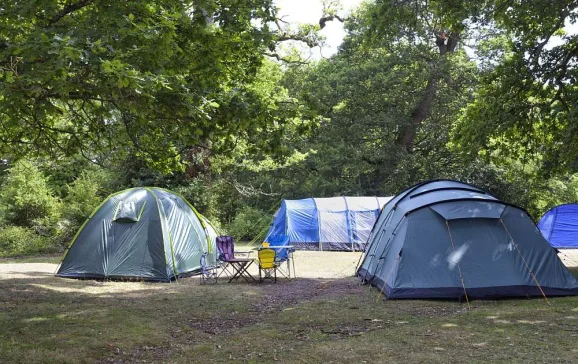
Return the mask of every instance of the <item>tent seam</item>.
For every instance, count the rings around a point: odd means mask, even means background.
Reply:
[[[154,197],[157,204],[157,208],[159,212],[159,216],[160,218],[164,218],[166,223],[167,223],[167,227],[169,238],[169,245],[171,250],[172,264],[172,269],[175,276],[175,280],[178,280],[178,273],[176,269],[175,259],[172,235],[168,223],[166,215],[164,212],[164,207],[162,211],[159,202],[159,200],[153,190],[146,186],[146,190],[150,192],[153,196]],[[165,264],[167,264],[166,257],[166,253],[165,256]],[[161,222],[161,231],[163,226],[162,221]],[[169,279],[170,281],[170,277],[166,277]]]
[[[201,223],[201,225],[204,229],[207,242],[209,249],[210,250],[206,253],[212,253],[213,247],[209,238],[208,230],[207,230],[203,220],[200,216],[203,216],[198,213],[198,212],[181,194],[161,188],[158,189],[162,190],[166,192],[169,192],[178,196],[191,208],[194,213]],[[215,231],[217,230],[211,225]]]

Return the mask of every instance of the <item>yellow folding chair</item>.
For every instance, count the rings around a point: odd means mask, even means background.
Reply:
[[[266,279],[271,279],[276,283],[277,280],[276,273],[278,265],[275,259],[276,252],[272,249],[265,248],[258,251],[259,275],[260,282],[262,282]]]

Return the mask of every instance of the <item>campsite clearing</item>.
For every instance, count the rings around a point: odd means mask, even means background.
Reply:
[[[248,362],[316,363],[321,362],[448,362],[453,361],[486,362],[492,360],[514,362],[573,362],[578,354],[578,297],[551,298],[549,307],[542,298],[481,301],[474,301],[469,312],[466,305],[455,301],[413,300],[383,301],[376,289],[361,285],[352,275],[359,253],[312,252],[298,251],[296,257],[298,279],[265,284],[225,283],[201,286],[197,277],[183,279],[176,283],[111,282],[57,278],[53,276],[56,265],[39,262],[34,263],[0,264],[0,351],[3,361],[13,363],[46,362],[87,363],[166,362],[177,363],[200,362],[228,362],[233,359]]]

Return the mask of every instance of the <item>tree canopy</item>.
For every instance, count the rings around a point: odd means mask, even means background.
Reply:
[[[279,33],[270,29],[269,24],[275,20],[275,9],[270,0],[234,1],[230,0],[184,1],[171,0],[153,1],[52,0],[48,1],[14,1],[1,5],[0,13],[0,109],[2,153],[16,156],[84,154],[89,160],[102,161],[133,154],[166,171],[178,167],[181,157],[193,148],[214,148],[225,147],[231,136],[241,133],[250,134],[268,129],[272,124],[271,98],[262,99],[267,93],[253,83],[264,59],[264,52],[274,48]],[[284,123],[282,117],[273,117],[276,123]]]
[[[576,1],[451,0],[367,0],[349,14],[340,13],[336,1],[326,1],[318,23],[291,27],[279,16],[273,0],[141,0],[112,2],[104,0],[19,0],[0,5],[0,186],[11,191],[26,179],[29,191],[40,191],[42,206],[36,207],[23,195],[0,195],[0,226],[12,226],[21,238],[11,240],[12,251],[22,251],[22,244],[35,234],[64,243],[100,198],[121,188],[148,185],[174,189],[233,234],[246,239],[259,233],[281,198],[346,195],[391,195],[416,182],[437,178],[454,178],[482,186],[505,200],[523,206],[536,218],[551,205],[575,199],[578,168],[578,127],[574,120],[578,98],[575,85],[578,36],[574,31],[578,5]],[[323,43],[319,31],[330,21],[343,21],[347,34],[335,56],[309,61],[296,57],[299,50],[280,46],[293,39],[311,47]]]

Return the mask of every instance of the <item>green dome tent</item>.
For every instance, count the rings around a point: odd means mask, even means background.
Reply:
[[[522,209],[502,201],[477,187],[452,180],[437,180],[417,184],[400,193],[385,205],[370,235],[364,259],[356,274],[366,283],[376,285],[389,299],[404,298],[476,298],[483,299],[496,297],[578,295],[578,282],[565,267],[557,256],[555,251],[542,236],[527,213]]]
[[[204,217],[197,212],[184,198],[167,190],[156,188],[132,188],[109,196],[91,215],[82,226],[67,249],[56,275],[60,277],[75,278],[134,279],[156,281],[170,281],[183,275],[198,272],[201,267],[200,261],[203,254],[207,254],[207,265],[216,264],[215,231]]]

